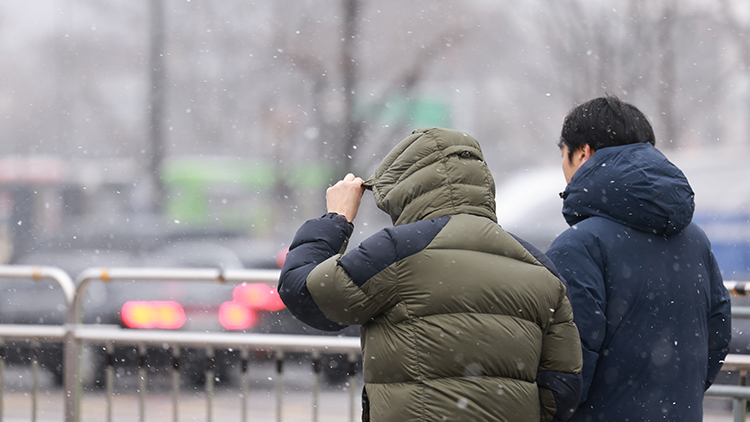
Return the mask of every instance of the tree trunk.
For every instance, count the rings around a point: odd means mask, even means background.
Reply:
[[[151,17],[149,46],[150,46],[149,68],[150,72],[149,111],[149,138],[150,152],[148,172],[150,188],[150,212],[161,213],[164,202],[164,188],[160,173],[165,153],[165,147],[163,125],[166,96],[165,85],[165,62],[164,58],[165,42],[165,25],[163,0],[150,0],[150,13]]]
[[[355,54],[357,47],[359,0],[343,0],[344,14],[344,21],[342,51],[342,66],[345,113],[345,118],[343,134],[344,138],[341,143],[342,149],[342,166],[343,173],[353,172],[355,154],[361,131],[361,124],[355,113],[356,83],[358,78]]]
[[[662,23],[658,36],[658,44],[657,48],[661,53],[661,58],[659,62],[658,81],[660,85],[657,102],[663,132],[661,147],[665,149],[675,149],[678,145],[678,131],[675,122],[675,110],[674,106],[676,93],[675,87],[676,83],[676,75],[674,45],[672,34],[675,21],[674,14],[674,4],[670,1],[665,3]]]

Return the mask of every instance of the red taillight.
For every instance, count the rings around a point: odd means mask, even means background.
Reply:
[[[240,330],[249,328],[256,324],[257,317],[255,311],[239,303],[231,301],[233,302],[225,302],[220,306],[218,314],[219,320],[223,327],[230,330]]]
[[[281,310],[286,307],[280,298],[275,288],[262,283],[255,283],[253,284],[244,284],[236,286],[233,292],[233,297],[234,301],[251,309],[260,309],[273,312]]]
[[[219,319],[222,326],[227,329],[234,330],[246,329],[255,325],[257,321],[257,310],[261,310],[273,312],[286,308],[274,287],[261,283],[254,283],[252,284],[244,284],[236,286],[233,291],[233,301],[223,303],[219,310]]]
[[[121,317],[124,324],[130,328],[142,328],[179,329],[185,324],[185,314],[183,308],[179,303],[171,301],[128,301],[122,306],[121,313]]]

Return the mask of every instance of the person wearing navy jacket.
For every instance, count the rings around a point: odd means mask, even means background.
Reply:
[[[583,393],[571,421],[701,421],[704,392],[716,378],[727,352],[731,336],[730,301],[708,239],[702,230],[691,221],[694,209],[694,194],[684,174],[654,147],[655,137],[648,119],[634,106],[610,95],[585,103],[573,109],[565,119],[559,144],[562,154],[562,168],[568,184],[563,194],[563,214],[570,227],[554,241],[547,253],[569,285],[569,294],[582,343],[583,365]]]

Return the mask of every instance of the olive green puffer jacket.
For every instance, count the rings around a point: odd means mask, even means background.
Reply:
[[[295,238],[282,273],[279,290],[289,309],[299,318],[319,328],[335,329],[360,323],[365,386],[364,419],[374,421],[517,421],[565,420],[577,403],[580,390],[581,354],[578,334],[564,287],[553,266],[545,267],[543,253],[511,236],[496,223],[493,181],[477,141],[463,132],[434,128],[415,132],[392,150],[365,184],[373,189],[377,205],[391,216],[395,226],[375,234],[350,253],[342,255],[350,229],[340,216],[330,215],[306,222]]]

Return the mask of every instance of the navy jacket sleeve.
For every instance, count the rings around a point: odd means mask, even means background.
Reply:
[[[552,244],[547,254],[568,284],[568,293],[574,312],[574,321],[579,331],[581,341],[583,364],[582,376],[583,382],[580,403],[584,402],[587,398],[603,345],[607,326],[606,315],[607,299],[603,274],[603,261],[599,250],[593,245],[597,244],[591,239],[580,239],[580,232],[568,230],[559,236]]]
[[[278,288],[279,296],[293,315],[303,322],[315,328],[326,331],[337,331],[347,327],[330,320],[325,316],[311,296],[306,284],[307,278],[311,271],[320,263],[337,254],[342,252],[353,230],[353,225],[344,217],[334,213],[329,213],[322,217],[305,222],[296,234],[286,257],[281,273]]]
[[[537,374],[536,381],[540,389],[540,396],[544,409],[545,405],[544,398],[545,390],[551,393],[554,404],[554,411],[547,413],[552,415],[552,422],[564,422],[570,418],[578,405],[582,387],[581,358],[577,351],[577,371],[565,372],[546,370],[542,368],[557,359],[560,350],[566,350],[571,344],[570,339],[574,338],[578,345],[578,335],[576,327],[572,322],[572,310],[567,296],[562,296],[554,315],[570,315],[569,320],[563,319],[551,325],[544,337],[540,368]],[[555,276],[562,282],[566,292],[568,287],[565,281],[551,260],[538,249],[523,239],[509,233],[514,238]],[[547,420],[544,416],[541,420]]]
[[[710,257],[711,307],[708,323],[709,344],[709,358],[706,382],[706,390],[710,387],[716,378],[723,364],[725,356],[727,355],[731,338],[731,308],[729,294],[724,286],[722,277],[718,266],[712,252]]]

